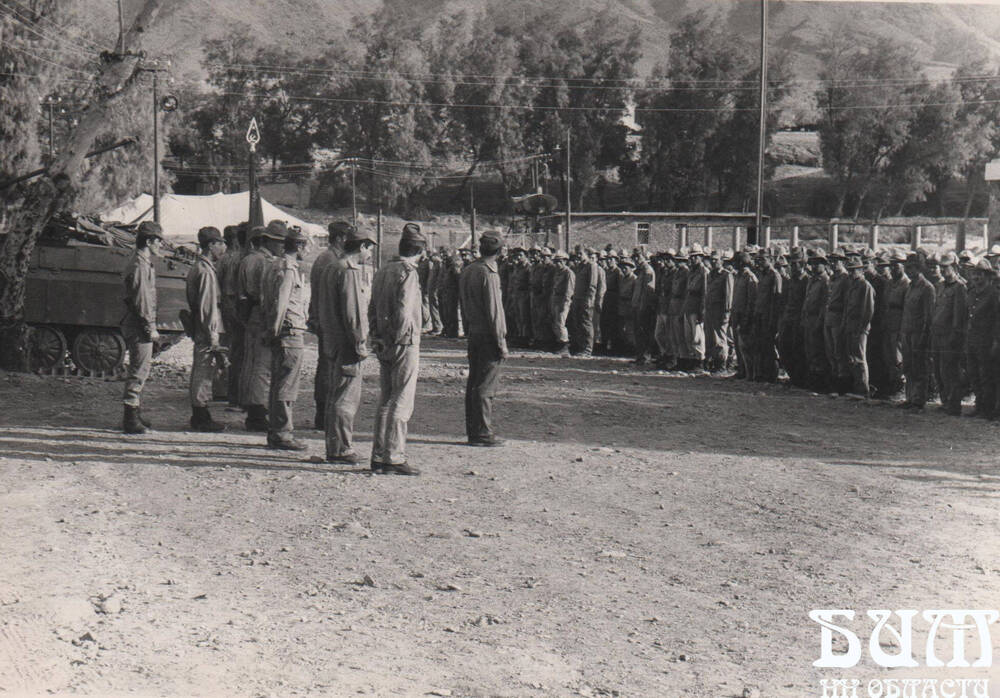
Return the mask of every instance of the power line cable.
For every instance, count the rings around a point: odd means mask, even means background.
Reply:
[[[0,0],[0,14],[18,22],[25,29],[41,39],[65,46],[68,49],[93,60],[97,53],[86,49],[63,38],[59,38],[48,34],[41,31],[30,22],[22,18],[15,9],[9,7]]]
[[[47,59],[37,55],[25,49],[20,48],[12,43],[7,43],[6,47],[15,51],[17,51],[37,60],[44,62],[63,69],[69,71],[92,77],[91,73],[56,62]]]
[[[99,53],[103,50],[101,46],[81,33],[77,30],[71,30],[67,27],[59,24],[45,14],[38,14],[37,20],[43,20],[52,26],[53,29],[57,30],[61,33],[80,40],[89,45],[93,48],[95,52]],[[11,3],[30,13],[35,12],[17,0],[5,0],[5,2]]]

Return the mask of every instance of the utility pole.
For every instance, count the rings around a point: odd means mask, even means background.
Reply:
[[[351,178],[352,200],[352,217],[353,225],[357,226],[357,207],[355,183],[356,165],[356,159],[352,158],[351,161]]]
[[[565,161],[566,179],[566,203],[565,224],[566,228],[565,233],[565,251],[569,254],[570,246],[571,210],[571,130],[567,128],[566,141],[566,157]]]
[[[471,236],[471,246],[474,251],[476,247],[476,218],[475,199],[474,182],[470,186],[470,204],[471,218],[470,222],[471,230],[470,234]]]
[[[48,145],[49,165],[54,161],[54,138],[53,115],[53,110],[54,106],[52,97],[50,96],[46,101],[48,109]]]
[[[159,119],[158,114],[160,109],[158,95],[158,75],[157,71],[153,71],[153,213],[154,221],[160,223],[160,197],[159,174],[159,146],[158,123]],[[119,8],[121,8],[121,0],[119,0]]]
[[[124,22],[123,5],[122,0],[117,0],[118,17],[119,27],[119,37],[117,47],[117,54],[120,56],[124,54],[125,50],[124,43],[125,33]]]
[[[757,178],[756,207],[755,221],[758,239],[759,241],[762,227],[763,185],[765,144],[766,134],[767,92],[767,0],[760,0],[761,4],[760,67],[760,87],[759,140]]]

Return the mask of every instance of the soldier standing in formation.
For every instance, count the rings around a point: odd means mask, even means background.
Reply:
[[[264,239],[269,230],[257,225],[249,231],[251,250],[240,263],[238,271],[239,287],[239,311],[245,328],[244,351],[244,363],[241,373],[241,385],[240,396],[247,414],[244,425],[248,431],[266,432],[268,428],[268,416],[267,409],[270,378],[270,350],[261,303],[262,282],[265,270],[269,267],[274,258]],[[278,226],[270,226],[272,235],[278,234]]]
[[[713,251],[710,256],[711,270],[707,286],[705,300],[704,335],[705,333],[707,367],[710,372],[718,372],[725,369],[728,362],[730,322],[734,288],[734,274],[724,267],[723,258],[717,251]]]
[[[142,434],[152,425],[141,413],[141,393],[150,373],[154,343],[160,338],[157,329],[157,307],[156,274],[153,259],[159,255],[162,241],[162,229],[158,223],[146,221],[138,226],[135,251],[129,259],[123,275],[124,297],[126,312],[121,322],[122,332],[129,350],[129,371],[125,384],[123,400],[124,409],[123,430],[126,434]]]
[[[311,332],[316,333],[318,345],[318,361],[313,392],[315,405],[314,428],[325,429],[325,407],[327,399],[330,364],[325,332],[320,331],[320,319],[317,314],[321,304],[318,297],[321,279],[326,268],[343,256],[343,239],[354,231],[354,226],[344,221],[332,221],[328,226],[328,247],[315,258],[310,273],[310,296],[308,326]]]
[[[464,269],[461,278],[461,300],[468,322],[466,330],[469,368],[465,397],[466,430],[469,445],[490,447],[503,445],[503,441],[495,435],[492,421],[493,401],[500,374],[502,362],[507,358],[506,322],[501,295],[500,277],[497,265],[497,256],[503,245],[502,236],[493,232],[484,232],[479,241],[480,258]]]
[[[564,358],[569,357],[569,332],[567,326],[567,321],[569,317],[575,288],[575,275],[568,265],[568,255],[562,250],[556,252],[553,256],[555,270],[553,280],[550,311],[552,334],[554,335],[557,353]]]
[[[341,253],[339,257],[327,265],[318,280],[319,288],[316,294],[319,304],[317,316],[320,333],[327,351],[323,360],[327,362],[328,383],[325,412],[326,461],[337,463],[357,464],[363,461],[353,447],[354,420],[361,401],[363,378],[363,362],[368,353],[370,282],[365,266],[376,243],[370,237],[350,226],[343,229]]]
[[[407,424],[412,414],[419,368],[419,355],[422,321],[422,308],[417,266],[426,249],[426,238],[415,223],[406,223],[403,228],[398,248],[399,256],[383,265],[374,277],[369,312],[369,331],[372,347],[380,363],[380,395],[376,415],[371,463],[372,471],[419,476],[419,469],[409,464],[406,455]]]
[[[215,265],[220,262],[226,250],[224,238],[215,227],[203,227],[197,234],[200,251],[199,259],[189,271],[186,281],[186,295],[190,317],[193,346],[193,356],[189,393],[192,412],[190,423],[192,430],[204,432],[222,432],[226,427],[212,418],[209,408],[213,395],[213,378],[215,374],[216,361],[223,361],[224,354],[220,341],[224,329],[220,299],[220,288]]]
[[[875,306],[874,288],[866,279],[864,264],[860,256],[851,256],[848,261],[847,268],[849,279],[844,304],[843,321],[844,325],[843,332],[846,358],[850,368],[852,383],[852,392],[857,396],[869,397],[869,370],[867,360],[867,342]]]
[[[221,297],[221,310],[224,333],[220,341],[228,350],[227,397],[230,407],[239,407],[241,403],[239,398],[240,372],[242,365],[244,331],[237,311],[238,293],[238,267],[245,253],[247,228],[246,223],[241,223],[237,226],[226,226],[223,232],[226,248],[224,256],[216,265],[216,271]]]

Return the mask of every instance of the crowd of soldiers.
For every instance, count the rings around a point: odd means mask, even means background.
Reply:
[[[734,379],[775,383],[782,368],[792,385],[812,391],[889,399],[906,389],[900,407],[920,411],[936,391],[947,414],[960,415],[962,399],[971,391],[975,396],[974,416],[997,419],[1000,414],[1000,304],[998,300],[1000,245],[978,258],[970,253],[857,249],[763,249],[751,245],[738,252],[710,250],[697,245],[661,251],[577,248],[572,255],[545,247],[509,249],[500,262],[501,286],[511,345],[552,351],[564,356],[616,355],[633,357],[635,363],[695,373],[719,373],[735,369]],[[459,314],[453,285],[471,250],[440,251],[430,256],[420,274],[430,333],[456,337]]]
[[[326,462],[356,464],[364,461],[353,445],[353,424],[362,398],[363,362],[372,353],[380,365],[380,391],[370,463],[372,472],[417,475],[420,470],[408,462],[406,451],[407,425],[413,410],[424,321],[419,267],[426,254],[426,238],[415,223],[406,223],[401,231],[398,254],[372,274],[370,262],[376,242],[348,222],[336,221],[329,226],[329,245],[312,264],[308,290],[300,266],[309,241],[301,231],[275,219],[265,226],[204,227],[198,233],[199,256],[186,278],[188,308],[180,316],[194,347],[190,381],[191,429],[219,433],[227,428],[209,413],[215,376],[228,367],[227,396],[232,407],[244,410],[246,430],[266,433],[269,448],[300,452],[308,447],[294,435],[293,407],[298,395],[306,332],[318,337],[319,355],[314,384],[315,428],[325,431]],[[469,374],[466,390],[466,427],[469,446],[501,446],[491,424],[493,395],[508,348],[497,261],[503,239],[496,233],[481,236],[478,258],[463,270],[457,286],[468,340]],[[158,339],[154,256],[158,255],[164,232],[158,223],[144,222],[137,229],[136,248],[123,274],[126,314],[121,322],[130,357],[124,397],[123,432],[142,435],[152,424],[142,413],[141,394],[149,375],[154,344]]]

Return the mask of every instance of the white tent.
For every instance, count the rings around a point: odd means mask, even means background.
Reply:
[[[233,194],[217,194],[205,196],[163,195],[160,201],[160,221],[167,239],[182,242],[196,241],[198,229],[207,226],[214,226],[221,231],[226,226],[233,225],[248,219],[249,205],[249,191]],[[151,194],[143,194],[113,210],[104,212],[99,216],[106,222],[135,223],[153,219],[153,203]],[[298,225],[309,237],[324,236],[328,233],[324,226],[305,222],[285,212],[262,199],[264,223],[274,219],[286,221],[290,225]]]

